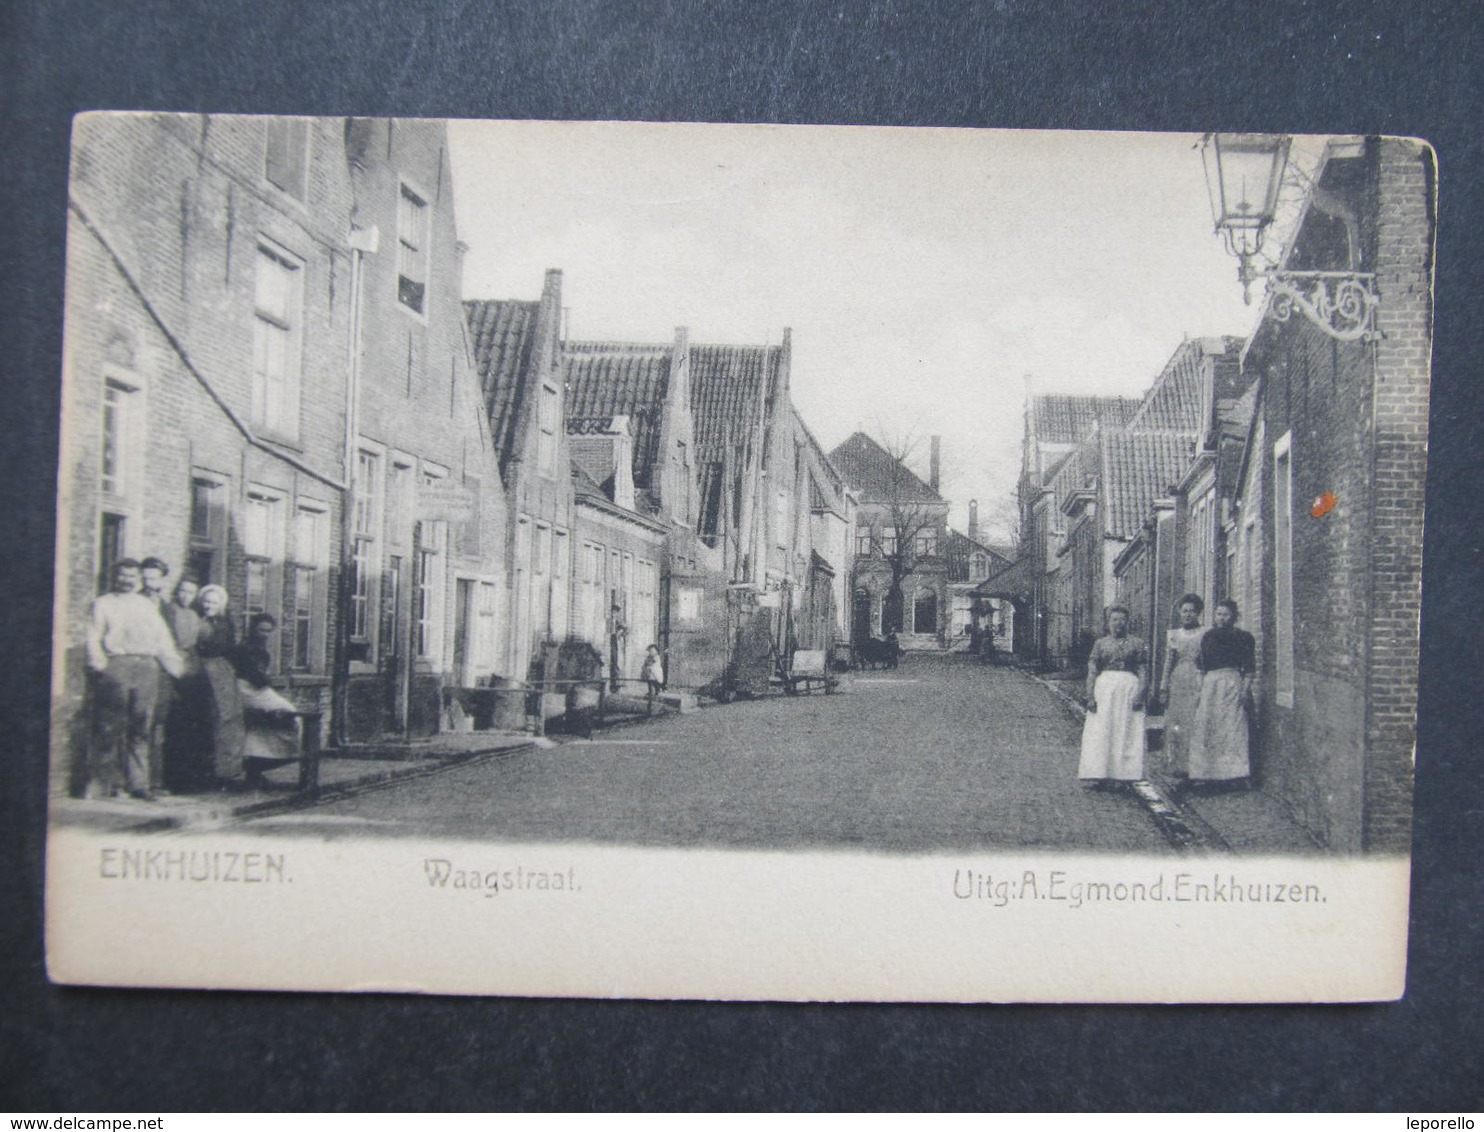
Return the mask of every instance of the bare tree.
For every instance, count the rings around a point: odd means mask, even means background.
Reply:
[[[931,489],[925,492],[926,482],[911,471],[909,463],[921,447],[919,438],[909,434],[896,434],[876,443],[889,456],[884,483],[873,484],[871,494],[861,501],[879,507],[882,521],[870,529],[871,548],[889,568],[891,575],[883,610],[883,631],[900,631],[904,624],[904,583],[919,567],[924,559],[942,554],[945,548],[938,544],[943,536],[944,505]]]
[[[1019,492],[1014,488],[999,497],[988,507],[981,518],[980,541],[992,540],[997,546],[1003,546],[1010,550],[1012,560],[1018,559],[1022,538]]]

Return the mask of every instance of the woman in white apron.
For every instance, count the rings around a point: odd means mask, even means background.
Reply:
[[[1088,662],[1087,689],[1088,713],[1083,731],[1078,778],[1093,782],[1134,782],[1144,777],[1148,651],[1144,641],[1128,634],[1129,610],[1117,604],[1107,611],[1109,634],[1094,643]]]

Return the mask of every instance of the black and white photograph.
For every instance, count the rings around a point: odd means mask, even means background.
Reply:
[[[1426,141],[1377,135],[1106,133],[97,112],[74,120],[69,190],[46,910],[50,976],[74,984],[679,998],[1075,1001],[1373,1001],[1399,997],[1405,980],[1438,163]]]

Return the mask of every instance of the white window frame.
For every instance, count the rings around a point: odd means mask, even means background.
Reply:
[[[300,429],[300,386],[302,365],[306,263],[304,259],[268,237],[259,234],[255,243],[253,317],[253,345],[250,416],[253,426],[268,437],[298,443]],[[265,259],[276,263],[288,272],[290,281],[286,313],[271,311],[259,304],[258,286],[262,276]],[[284,352],[283,373],[276,375],[268,373],[268,342],[279,334],[283,335]],[[275,382],[281,383],[276,409],[269,398]]]
[[[1293,708],[1295,700],[1295,674],[1293,545],[1294,523],[1292,449],[1292,434],[1290,430],[1273,443],[1274,564],[1275,568],[1274,669],[1276,702],[1280,706]]]
[[[560,404],[560,390],[551,383],[543,379],[540,389],[538,408],[538,469],[543,476],[554,477],[556,473],[557,453],[557,431],[560,426],[561,413]]]
[[[350,551],[353,572],[348,617],[348,636],[353,643],[366,646],[366,655],[356,664],[374,664],[378,655],[381,602],[380,594],[385,538],[385,470],[389,456],[384,446],[361,438],[357,446],[354,502],[351,520],[352,545]]]
[[[396,272],[396,306],[405,313],[422,321],[427,321],[430,299],[429,272],[430,259],[429,248],[432,237],[432,195],[410,179],[403,177],[398,180],[397,213],[397,241],[394,268]],[[415,201],[421,212],[421,233],[408,233],[404,200]],[[403,279],[422,287],[420,304],[415,306],[407,301],[403,292]],[[414,274],[408,274],[405,268],[411,268]],[[415,243],[413,237],[420,238],[421,243]]]
[[[242,609],[242,631],[245,639],[251,618],[256,613],[268,613],[282,627],[283,572],[285,563],[285,509],[286,493],[280,489],[257,483],[244,484],[241,516],[240,541],[243,549],[244,577],[249,579],[257,566],[262,572],[262,603],[260,607],[251,602],[251,586],[244,581]],[[254,532],[253,527],[260,517],[263,524],[262,532]]]
[[[294,600],[292,609],[284,610],[291,636],[289,652],[295,672],[324,672],[328,595],[329,536],[330,506],[322,500],[301,496],[296,500],[294,514],[293,568],[294,574]],[[301,621],[301,614],[307,611],[303,591],[306,572],[309,580],[307,629]],[[307,651],[301,664],[300,640],[307,640]]]
[[[1260,632],[1261,622],[1259,603],[1260,582],[1259,557],[1256,552],[1257,532],[1257,516],[1249,516],[1241,527],[1242,537],[1241,556],[1242,560],[1243,614],[1248,623],[1249,631],[1255,634]]]
[[[410,545],[410,534],[413,517],[413,498],[417,467],[416,458],[394,450],[387,453],[383,520],[381,526],[389,546],[406,547]]]
[[[100,493],[109,502],[125,503],[133,497],[138,476],[134,463],[134,451],[143,447],[139,444],[139,385],[108,369],[104,374],[103,396],[99,418],[98,481]],[[105,460],[110,447],[110,437],[113,451],[113,472],[105,471]]]
[[[474,649],[475,663],[482,668],[490,668],[498,664],[498,644],[499,636],[498,613],[498,586],[495,582],[484,579],[476,579],[474,605]]]

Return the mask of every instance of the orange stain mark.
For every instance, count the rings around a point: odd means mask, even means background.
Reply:
[[[1311,512],[1314,518],[1321,518],[1330,512],[1339,503],[1337,498],[1332,492],[1325,492],[1315,499]]]

